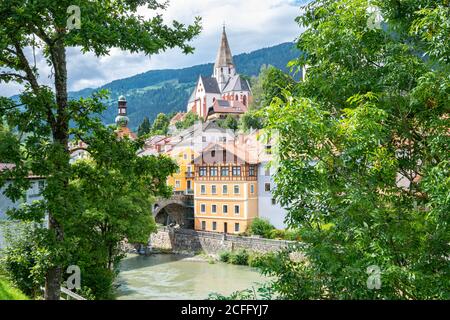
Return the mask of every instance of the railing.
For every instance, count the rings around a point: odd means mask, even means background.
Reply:
[[[185,192],[186,195],[194,195],[194,190],[192,189],[187,189]]]
[[[71,291],[70,290],[63,287],[61,287],[61,300],[88,300],[81,296]],[[65,296],[65,298],[62,297]]]
[[[60,300],[87,300],[87,299],[77,294],[66,288],[62,287],[60,289],[61,293],[60,296]],[[43,293],[45,292],[45,288],[43,287],[40,288],[42,292]]]
[[[196,175],[195,174],[194,172],[187,171],[189,172],[185,172],[185,176],[188,178],[192,178]]]

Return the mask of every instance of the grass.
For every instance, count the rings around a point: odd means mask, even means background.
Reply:
[[[0,275],[0,300],[29,300],[29,298],[19,290],[13,287],[11,283],[5,278]]]

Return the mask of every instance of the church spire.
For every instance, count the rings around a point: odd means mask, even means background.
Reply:
[[[214,67],[214,73],[213,77],[217,79],[218,84],[221,92],[223,90],[230,78],[236,75],[236,72],[230,48],[228,41],[226,32],[224,23],[220,46]]]
[[[234,65],[233,62],[231,51],[229,45],[225,28],[225,24],[224,23],[223,28],[222,37],[220,47],[217,56],[215,64],[215,68],[226,67],[228,67]]]

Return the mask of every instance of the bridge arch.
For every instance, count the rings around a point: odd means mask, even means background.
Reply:
[[[189,229],[193,229],[194,225],[194,212],[193,208],[192,197],[182,196],[176,196],[176,195],[169,199],[159,199],[154,203],[152,213],[156,223],[164,225],[178,225],[182,228]]]

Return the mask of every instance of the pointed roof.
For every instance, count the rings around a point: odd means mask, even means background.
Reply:
[[[223,30],[222,37],[220,47],[217,56],[215,64],[215,68],[226,67],[230,66],[228,65],[233,65],[233,61],[232,56],[227,37],[224,25]]]
[[[216,79],[212,77],[200,76],[204,88],[206,93],[211,93],[220,94],[221,92],[218,83]]]
[[[230,78],[227,84],[223,90],[224,93],[235,91],[250,91],[250,87],[247,80],[241,78],[239,74],[235,76]]]

